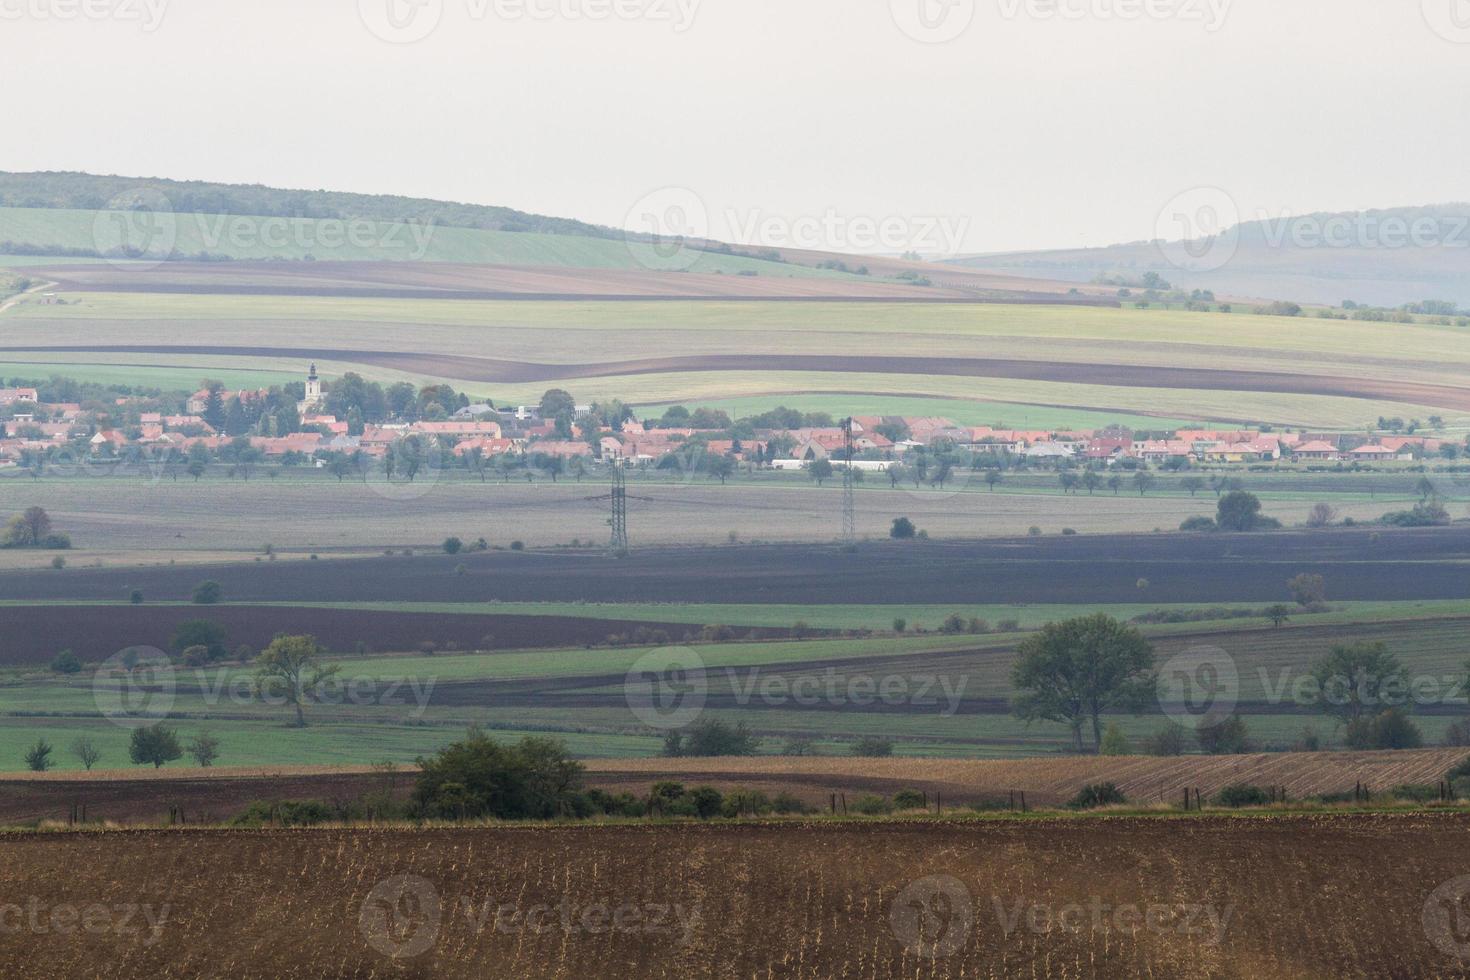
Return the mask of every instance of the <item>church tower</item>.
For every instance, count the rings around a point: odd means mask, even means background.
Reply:
[[[307,411],[319,407],[323,401],[322,388],[315,364],[313,361],[310,366],[309,373],[306,381],[304,398],[298,408],[303,414]]]

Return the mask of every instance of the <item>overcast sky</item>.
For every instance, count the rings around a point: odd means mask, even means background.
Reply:
[[[830,247],[864,251],[877,223],[925,251],[1072,247],[1154,237],[1162,209],[1179,194],[1201,186],[1224,188],[1244,217],[1466,200],[1470,163],[1470,0],[1024,0],[580,0],[194,0],[0,0],[0,80],[7,95],[0,170],[59,169],[404,194],[502,205],[618,226],[637,224],[648,203],[691,202],[716,238],[822,237]]]

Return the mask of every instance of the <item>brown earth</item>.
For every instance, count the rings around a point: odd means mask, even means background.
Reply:
[[[1124,387],[1267,392],[1383,400],[1470,411],[1470,388],[1382,379],[1369,376],[1339,376],[1270,371],[1238,371],[994,358],[752,354],[679,356],[581,364],[551,364],[454,355],[381,351],[193,345],[88,345],[82,346],[12,345],[0,351],[46,353],[190,354],[224,357],[267,357],[345,361],[410,373],[496,383],[520,383],[666,373],[717,372],[804,372],[984,377]]]
[[[223,831],[131,831],[29,834],[0,837],[0,921],[6,929],[0,967],[9,978],[371,978],[599,977],[974,978],[1006,976],[1248,978],[1468,976],[1461,908],[1470,890],[1464,847],[1470,815],[1419,812],[1389,814],[923,821]]]
[[[217,579],[230,602],[535,601],[835,604],[984,603],[1158,603],[1279,602],[1286,598],[1285,582],[1301,572],[1324,575],[1330,600],[1464,599],[1470,559],[1470,524],[1428,529],[1348,529],[1212,535],[1160,534],[1054,536],[956,541],[860,543],[852,554],[821,544],[639,549],[621,561],[587,551],[505,552],[339,559],[331,562],[245,562],[217,566],[79,567],[37,574],[29,570],[0,572],[0,598],[73,602],[125,599],[129,589],[141,589],[151,601],[186,601],[201,578]],[[1145,597],[1137,588],[1140,578],[1150,583]]]

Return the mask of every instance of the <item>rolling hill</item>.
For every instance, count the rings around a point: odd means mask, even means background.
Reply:
[[[1179,287],[1209,289],[1223,296],[1294,300],[1301,303],[1336,305],[1346,301],[1389,307],[1431,299],[1447,300],[1470,308],[1470,203],[1356,212],[1326,213],[1240,223],[1220,238],[1235,241],[1234,255],[1218,269],[1182,268],[1169,260],[1179,252],[1176,242],[1142,241],[1099,248],[987,254],[952,260],[951,266],[1017,276],[1087,283],[1104,274],[1136,278],[1152,270]]]

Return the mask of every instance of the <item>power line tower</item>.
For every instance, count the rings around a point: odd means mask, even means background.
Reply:
[[[848,416],[842,423],[846,464],[843,470],[843,492],[842,535],[844,547],[850,549],[856,546],[855,494],[854,483],[854,448],[853,437],[854,419]]]
[[[622,466],[615,462],[611,466],[611,515],[609,521],[611,528],[611,537],[610,546],[613,553],[619,555],[626,554],[629,550],[627,527],[627,498],[625,478]]]

